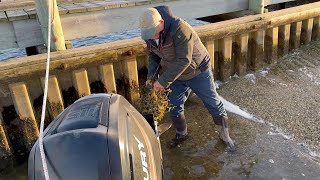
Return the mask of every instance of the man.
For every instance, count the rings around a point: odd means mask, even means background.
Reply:
[[[174,147],[180,144],[186,140],[188,136],[186,120],[184,114],[184,104],[192,90],[199,97],[212,116],[215,123],[218,127],[220,137],[231,150],[234,149],[234,144],[229,135],[227,123],[227,115],[223,105],[219,98],[215,88],[210,62],[210,57],[206,49],[195,32],[190,25],[181,19],[173,15],[168,6],[159,6],[154,8],[149,8],[144,12],[140,18],[141,37],[146,41],[149,54],[148,77],[146,84],[150,85],[153,81],[153,89],[157,91],[169,88],[173,91],[169,94],[169,101],[173,108],[170,113],[173,121],[173,125],[176,130],[176,137],[170,142],[170,146]]]

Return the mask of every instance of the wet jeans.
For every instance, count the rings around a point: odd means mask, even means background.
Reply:
[[[170,87],[172,91],[169,95],[169,102],[173,107],[170,113],[173,121],[173,124],[177,131],[177,133],[184,134],[186,133],[186,122],[184,116],[184,106],[185,102],[190,94],[192,90],[202,101],[215,121],[216,124],[220,125],[219,120],[224,116],[226,116],[226,112],[222,103],[216,91],[212,71],[208,70],[203,72],[197,76],[189,80],[181,81],[183,80],[177,80],[172,83]]]

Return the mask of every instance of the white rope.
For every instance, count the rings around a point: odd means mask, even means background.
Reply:
[[[43,168],[44,173],[45,177],[45,180],[50,180],[46,159],[44,151],[43,142],[43,136],[44,122],[45,118],[46,106],[48,90],[48,80],[49,76],[50,58],[51,39],[51,11],[50,11],[52,7],[51,6],[50,0],[48,0],[48,29],[47,48],[47,58],[46,67],[45,84],[44,93],[42,110],[40,128],[40,133],[39,142],[40,152]]]

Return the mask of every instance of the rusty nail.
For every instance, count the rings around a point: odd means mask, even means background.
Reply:
[[[127,55],[129,56],[133,55],[133,54],[132,50],[128,50],[130,51],[127,51]]]

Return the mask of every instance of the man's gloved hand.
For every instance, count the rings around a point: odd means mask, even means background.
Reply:
[[[166,89],[157,81],[153,84],[153,90],[157,91]]]
[[[148,88],[152,89],[153,87],[153,81],[150,79],[149,78],[146,82],[146,84],[145,84],[147,88]]]

